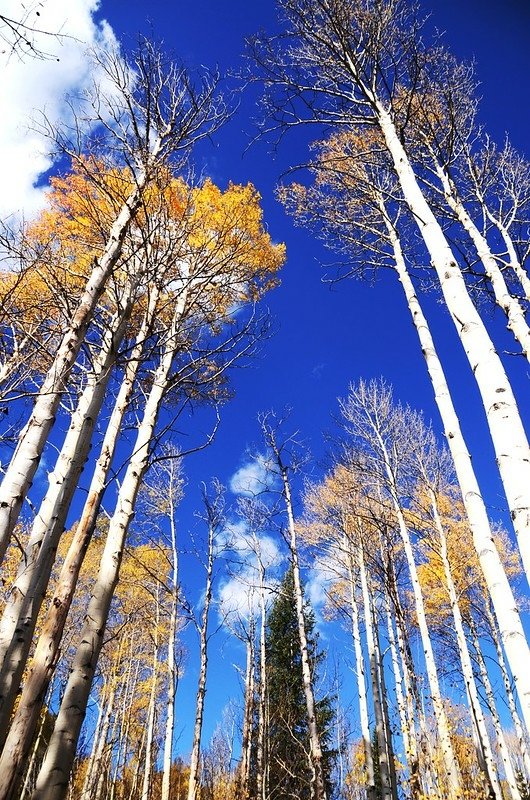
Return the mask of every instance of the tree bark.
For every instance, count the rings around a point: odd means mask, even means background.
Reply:
[[[132,294],[129,294],[122,311],[115,318],[105,337],[94,372],[82,394],[73,416],[54,470],[49,479],[48,489],[37,514],[26,550],[0,622],[0,657],[2,664],[0,671],[0,746],[4,745],[11,715],[31,644],[39,611],[44,598],[54,562],[56,552],[74,494],[90,448],[94,427],[105,398],[105,394],[120,345],[123,339],[132,305]]]
[[[530,579],[530,451],[513,392],[500,359],[480,317],[467,291],[464,280],[453,253],[440,225],[421,191],[406,152],[400,141],[390,115],[378,99],[374,98],[378,121],[399,180],[404,197],[415,220],[436,271],[444,298],[476,380],[481,395],[512,520],[520,542],[521,554],[527,575]]]
[[[175,336],[186,300],[186,290],[176,305],[174,320],[168,335],[166,344],[149,393],[131,457],[118,495],[115,511],[111,520],[98,576],[89,605],[87,615],[48,749],[38,778],[33,800],[63,800],[68,786],[68,777],[74,760],[78,737],[85,714],[88,698],[102,643],[111,602],[118,579],[123,551],[130,523],[134,514],[136,498],[149,460],[150,448],[159,410],[164,396],[176,347]]]
[[[105,249],[100,258],[95,261],[84,291],[52,364],[45,378],[34,405],[31,415],[21,433],[15,450],[0,486],[0,560],[3,558],[19,515],[20,509],[30,487],[39,464],[43,450],[49,436],[61,398],[66,388],[71,370],[79,352],[99,299],[104,291],[106,283],[120,257],[125,236],[136,213],[140,207],[147,180],[146,172],[142,172],[138,177],[135,187],[124,203],[110,231]]]
[[[199,793],[199,768],[200,750],[206,688],[208,659],[208,632],[209,612],[212,595],[214,557],[214,542],[215,528],[213,523],[210,519],[208,533],[205,597],[200,628],[200,665],[196,704],[196,710],[193,741],[190,762],[187,800],[196,800]]]
[[[316,704],[313,689],[309,659],[303,604],[303,593],[300,572],[297,539],[289,481],[286,468],[281,462],[280,453],[276,451],[276,455],[283,485],[283,490],[288,521],[289,537],[289,545],[291,556],[298,623],[299,642],[301,655],[303,684],[307,710],[310,747],[312,778],[312,797],[316,800],[326,800],[326,790],[324,780],[322,761],[322,751],[318,732],[316,714]]]
[[[526,725],[530,730],[530,675],[528,669],[530,652],[513,593],[493,539],[486,509],[463,435],[444,372],[433,341],[431,333],[406,267],[399,239],[383,208],[390,238],[394,249],[395,260],[394,264],[402,286],[427,366],[444,429],[446,440],[452,456],[472,534],[475,548],[500,628],[501,636],[519,695]]]

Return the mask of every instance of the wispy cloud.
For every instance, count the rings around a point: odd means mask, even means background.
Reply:
[[[229,481],[230,490],[237,495],[248,497],[256,496],[265,491],[274,487],[276,483],[276,475],[270,470],[267,456],[259,454],[254,460],[248,462],[238,469]]]
[[[116,42],[112,29],[105,21],[96,22],[94,17],[99,5],[98,0],[71,0],[66,4],[61,0],[47,0],[38,21],[44,30],[62,34],[60,39],[46,37],[45,41],[35,43],[53,54],[53,58],[41,60],[27,56],[23,60],[6,52],[0,56],[2,67],[2,79],[0,83],[0,107],[2,114],[2,124],[0,128],[0,172],[2,179],[0,194],[0,213],[4,218],[12,214],[30,217],[44,206],[44,189],[38,186],[39,177],[53,166],[49,146],[42,136],[34,130],[32,121],[43,112],[52,124],[69,123],[72,117],[71,107],[66,101],[67,95],[79,94],[92,83],[95,77],[87,53],[88,48],[96,46],[106,47],[115,46]],[[22,8],[19,0],[8,0],[3,3],[2,13],[17,19]]]

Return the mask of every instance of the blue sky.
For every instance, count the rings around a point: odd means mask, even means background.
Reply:
[[[337,397],[345,394],[350,380],[382,376],[394,386],[396,398],[424,411],[439,431],[440,426],[424,364],[399,286],[392,273],[382,274],[374,285],[349,280],[332,287],[322,282],[323,265],[334,260],[307,231],[296,229],[274,197],[274,189],[281,172],[304,158],[308,136],[302,132],[286,139],[275,158],[264,141],[247,148],[255,132],[252,120],[258,113],[259,88],[255,87],[238,95],[238,111],[212,143],[202,147],[195,167],[218,183],[252,181],[262,195],[266,222],[274,241],[286,241],[288,258],[280,286],[265,299],[273,318],[273,336],[262,345],[260,355],[249,368],[234,373],[235,398],[222,411],[221,427],[213,446],[186,461],[187,493],[178,518],[183,534],[197,524],[192,513],[199,506],[199,483],[216,475],[228,486],[234,473],[249,459],[245,450],[258,442],[257,412],[272,408],[292,407],[291,426],[299,431],[314,455],[308,470],[310,478],[321,476],[326,449],[322,434],[330,428]],[[530,29],[530,6],[522,0],[430,0],[422,0],[422,7],[431,14],[428,26],[446,31],[445,42],[459,58],[475,59],[482,98],[480,118],[494,139],[501,142],[507,130],[514,145],[530,156],[528,133],[530,125],[530,51],[527,40]],[[201,0],[147,4],[125,0],[102,0],[95,19],[105,19],[126,49],[133,44],[138,32],[155,35],[187,65],[238,69],[241,64],[245,38],[261,28],[272,31],[276,26],[273,0]],[[493,456],[480,405],[480,401],[446,312],[435,295],[424,298],[480,479],[492,516],[502,518],[505,504],[494,469]],[[232,676],[231,663],[243,654],[226,647],[216,647],[207,702],[205,740],[209,736],[230,693],[237,692],[237,681]],[[528,404],[524,404],[526,371],[521,359],[507,357],[506,362],[528,423]],[[186,718],[193,705],[195,671],[191,666],[179,690],[177,717]],[[492,313],[488,321],[502,350],[510,346],[500,321]],[[199,578],[190,565],[183,583],[198,593]],[[191,723],[179,743],[184,752],[189,745]]]
[[[179,516],[182,531],[194,523],[191,516],[199,500],[198,483],[216,475],[228,486],[233,473],[249,460],[245,450],[260,441],[256,418],[259,411],[291,406],[291,427],[299,431],[314,455],[307,472],[316,479],[322,472],[326,451],[323,433],[332,427],[331,416],[337,409],[336,397],[345,394],[350,380],[383,376],[394,386],[396,398],[422,410],[441,430],[428,378],[401,290],[393,274],[382,274],[373,286],[357,281],[346,281],[333,287],[322,283],[323,266],[334,259],[307,231],[296,229],[273,196],[280,173],[304,158],[308,134],[301,132],[287,138],[274,156],[264,141],[246,147],[256,132],[251,120],[258,115],[259,88],[253,87],[238,97],[239,110],[212,145],[204,146],[197,167],[219,183],[252,181],[262,194],[265,219],[274,240],[287,242],[287,262],[280,287],[265,299],[273,319],[274,336],[262,345],[260,357],[247,369],[239,371],[232,377],[237,396],[222,410],[222,422],[215,444],[205,452],[189,458],[185,468],[189,488]],[[528,130],[530,119],[530,54],[525,40],[530,26],[530,10],[523,2],[447,1],[421,4],[431,14],[428,27],[446,31],[446,42],[459,58],[475,58],[482,99],[480,118],[493,137],[501,143],[507,130],[514,145],[529,155]],[[140,3],[102,1],[101,11],[121,41],[134,40],[135,32],[152,29],[187,64],[233,69],[242,63],[243,39],[261,28],[271,31],[277,27],[273,0],[217,2],[213,0],[156,4],[147,11]],[[493,455],[476,391],[448,316],[434,295],[424,298],[492,516],[503,518],[505,503],[494,468]],[[207,699],[205,740],[216,725],[224,702],[238,688],[231,664],[244,656],[220,633],[213,644],[212,672]],[[194,705],[195,677],[191,649],[189,670],[181,685],[177,713],[182,721]],[[505,360],[515,385],[524,391],[525,367],[514,358]],[[327,630],[327,647],[340,652],[344,642],[341,634]],[[500,345],[510,346],[499,319],[490,319]],[[190,561],[186,584],[192,588],[198,578]],[[179,745],[185,753],[190,731],[187,725]]]

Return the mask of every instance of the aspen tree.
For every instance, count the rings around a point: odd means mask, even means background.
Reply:
[[[416,612],[432,702],[440,741],[449,797],[457,798],[460,790],[460,779],[451,741],[449,725],[440,690],[437,670],[424,608],[424,602],[411,543],[410,533],[401,502],[402,487],[400,487],[407,454],[405,427],[406,414],[402,410],[392,409],[391,395],[383,385],[379,386],[374,382],[366,385],[362,380],[357,387],[352,385],[347,399],[340,402],[341,412],[348,430],[364,447],[367,454],[367,462],[363,468],[374,471],[376,486],[387,493],[394,510],[407,562],[415,603]]]
[[[424,428],[422,420],[418,418],[416,422],[416,430],[413,434],[416,442],[413,458],[414,464],[420,480],[420,489],[427,492],[430,516],[437,540],[435,547],[442,564],[444,580],[456,634],[458,650],[466,691],[471,712],[472,724],[476,728],[480,751],[483,757],[486,779],[493,797],[502,800],[502,791],[498,777],[491,743],[480,701],[464,627],[463,619],[458,600],[457,590],[453,578],[449,556],[446,531],[442,518],[438,498],[444,479],[444,454],[438,454],[435,440],[431,430]],[[509,790],[517,792],[517,787],[511,784]]]
[[[281,480],[283,497],[288,524],[289,545],[293,576],[303,680],[303,685],[306,703],[310,746],[310,764],[312,773],[311,790],[313,800],[326,800],[327,795],[324,779],[322,759],[322,749],[317,724],[315,697],[313,688],[303,607],[304,604],[299,562],[298,543],[288,470],[293,468],[293,464],[289,465],[284,461],[288,442],[280,442],[277,438],[277,429],[274,418],[264,414],[260,420],[265,443],[272,453],[271,460],[272,468]]]
[[[201,620],[198,626],[200,651],[199,674],[196,703],[196,707],[187,796],[189,800],[196,800],[199,792],[199,784],[200,780],[199,767],[200,751],[207,677],[210,603],[212,598],[216,540],[224,521],[223,516],[223,488],[217,480],[213,482],[213,493],[211,497],[207,494],[206,487],[203,487],[203,498],[205,510],[205,520],[208,530],[205,567],[206,575],[205,592]]]
[[[217,128],[224,116],[223,105],[216,97],[217,79],[206,76],[202,88],[196,90],[186,72],[164,63],[165,58],[146,40],[130,65],[117,53],[98,54],[95,58],[116,92],[112,98],[97,90],[93,99],[93,112],[110,138],[109,149],[117,146],[124,160],[133,171],[132,186],[116,210],[115,218],[106,233],[106,243],[100,255],[94,259],[87,281],[35,401],[32,412],[20,434],[17,445],[0,486],[0,557],[4,554],[23,502],[37,469],[72,369],[99,300],[122,252],[124,238],[141,206],[145,192],[165,162],[179,158],[182,163],[194,143]],[[78,151],[60,131],[50,131],[65,154],[79,159]],[[138,79],[131,82],[131,68],[137,71]]]
[[[313,165],[317,183],[314,192],[308,192],[295,185],[282,195],[288,206],[298,218],[323,225],[324,235],[330,233],[335,244],[357,260],[379,269],[384,264],[395,270],[404,292],[432,384],[472,532],[474,544],[502,633],[502,639],[518,689],[526,724],[530,726],[530,683],[525,665],[530,654],[515,599],[494,543],[487,512],[441,362],[426,318],[410,275],[400,232],[402,211],[393,208],[391,199],[395,192],[394,181],[381,158],[381,145],[378,134],[372,135],[371,145],[364,134],[361,140],[355,132],[336,135],[320,145],[320,153]]]
[[[416,6],[404,0],[377,2],[370,0],[281,0],[285,28],[278,40],[255,40],[253,50],[268,92],[264,100],[273,120],[268,123],[277,129],[315,122],[336,128],[358,126],[363,132],[377,129],[396,176],[401,200],[422,240],[437,278],[448,310],[480,391],[512,520],[519,539],[526,571],[530,576],[530,462],[528,441],[505,370],[469,293],[456,256],[433,209],[421,187],[416,168],[414,150],[406,138],[403,110],[414,111],[417,85],[428,85],[430,61],[422,44]]]

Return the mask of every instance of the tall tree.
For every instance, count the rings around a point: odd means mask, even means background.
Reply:
[[[309,730],[302,671],[302,658],[298,644],[298,622],[293,571],[291,567],[285,575],[267,619],[266,645],[267,697],[269,710],[267,743],[268,759],[267,780],[267,796],[280,797],[296,797],[302,800],[309,800],[314,796],[312,772],[308,755],[309,745]],[[319,737],[322,747],[322,771],[327,793],[331,791],[331,773],[334,755],[330,747],[331,727],[333,712],[329,697],[325,697],[315,703],[316,719]],[[318,666],[322,659],[314,629],[315,621],[312,610],[304,602],[304,615],[313,682],[318,678]]]

